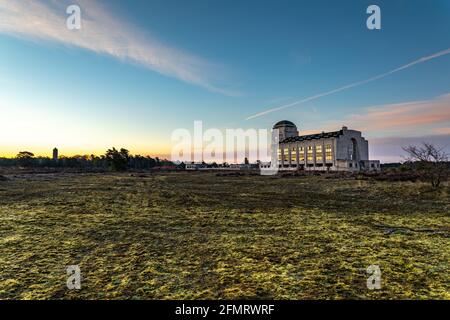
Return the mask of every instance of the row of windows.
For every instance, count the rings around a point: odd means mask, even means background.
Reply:
[[[330,162],[333,158],[332,157],[332,148],[331,144],[327,144],[325,150],[326,155],[326,159],[327,161],[330,160]]]
[[[315,145],[316,162],[323,162],[323,149],[322,145]],[[325,146],[325,157],[326,161],[333,161],[332,146],[330,143]],[[282,162],[282,152],[284,155],[284,159],[287,160],[289,159],[289,148],[284,148],[283,151],[280,147],[278,150],[278,160]],[[306,152],[307,162],[313,162],[314,160],[313,146],[308,146]],[[297,147],[293,146],[295,147],[291,147],[291,163],[297,162]],[[302,145],[298,149],[299,161],[302,162],[305,160],[305,149]]]
[[[313,148],[312,146],[308,146],[307,151],[307,161],[309,162],[313,162]]]

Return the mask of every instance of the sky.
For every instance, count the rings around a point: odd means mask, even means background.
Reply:
[[[100,154],[112,146],[127,148],[134,154],[168,157],[172,148],[171,133],[178,128],[193,130],[194,121],[202,120],[204,128],[271,128],[275,122],[286,119],[295,122],[301,134],[340,129],[344,125],[361,132],[369,141],[371,158],[387,162],[401,160],[402,146],[428,141],[450,150],[450,4],[449,0],[329,1],[191,0],[187,1],[53,0],[0,0],[0,156],[13,156],[23,149],[41,155],[50,155],[55,146],[66,156],[78,154]],[[66,25],[66,7],[76,3],[81,9],[81,30],[69,30]],[[381,30],[369,30],[366,25],[368,5],[377,4],[381,10]]]

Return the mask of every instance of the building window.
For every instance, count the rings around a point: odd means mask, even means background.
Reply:
[[[316,145],[316,162],[323,162],[322,145]]]
[[[304,147],[302,146],[300,147],[299,148],[299,161],[303,161],[305,160],[304,153]]]
[[[288,162],[289,160],[289,149],[290,148],[286,147],[283,149],[284,153],[284,161]]]
[[[296,147],[292,147],[291,150],[291,163],[296,163],[297,161],[297,149]]]
[[[313,162],[313,148],[312,146],[308,146],[307,151],[307,161],[309,162]]]
[[[326,161],[331,161],[333,160],[332,151],[332,146],[331,144],[327,144],[325,147],[326,155]]]
[[[281,148],[278,148],[278,161],[280,161],[281,163],[282,159],[282,153]]]
[[[349,163],[349,167],[351,168],[352,167],[352,163]]]

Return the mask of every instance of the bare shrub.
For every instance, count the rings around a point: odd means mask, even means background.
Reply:
[[[438,188],[442,181],[446,181],[449,176],[449,155],[441,148],[439,148],[432,144],[428,143],[424,143],[420,146],[414,146],[412,145],[402,148],[408,155],[406,158],[408,166],[419,175],[420,178],[430,182],[433,188]]]

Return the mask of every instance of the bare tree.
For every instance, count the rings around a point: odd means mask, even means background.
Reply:
[[[409,155],[405,158],[411,165],[413,169],[419,173],[423,178],[431,182],[433,188],[438,188],[443,180],[444,181],[449,177],[449,155],[441,148],[439,148],[430,143],[422,143],[421,147],[412,145],[402,148]]]

